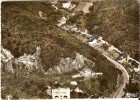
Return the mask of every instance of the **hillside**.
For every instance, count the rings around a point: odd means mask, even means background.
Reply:
[[[69,23],[76,23],[78,27],[82,27],[88,29],[90,34],[94,36],[101,36],[107,41],[116,47],[123,52],[129,54],[129,55],[137,60],[139,60],[139,5],[137,1],[135,0],[102,0],[104,1],[94,2],[93,1],[93,6],[89,9],[91,13],[86,14],[82,14],[80,13],[75,16],[72,18],[70,18]]]
[[[135,0],[116,0],[110,1],[105,0],[107,1],[96,2],[92,5],[94,6],[90,8],[91,12],[91,13],[86,15],[85,18],[87,23],[86,26],[88,30],[89,28],[91,34],[102,36],[108,41],[118,48],[122,51],[128,54],[137,60],[139,60],[139,5],[137,1]]]
[[[36,46],[40,46],[41,50],[40,57],[39,55],[40,60],[40,64],[45,72],[54,67],[60,64],[62,58],[64,59],[69,57],[72,60],[76,59],[76,54],[78,53],[83,56],[88,60],[86,61],[91,61],[96,65],[91,69],[96,72],[102,72],[103,76],[98,79],[92,79],[81,83],[79,87],[83,87],[88,94],[94,94],[99,93],[105,96],[109,97],[109,94],[116,89],[117,77],[120,72],[119,70],[115,69],[113,64],[111,63],[103,56],[96,50],[84,43],[83,42],[67,32],[57,27],[56,24],[60,18],[64,13],[59,10],[52,8],[50,3],[44,2],[21,2],[2,2],[2,8],[1,6],[2,14],[2,34],[1,32],[2,40],[2,47],[10,51],[16,61],[20,57],[24,55],[24,53],[32,55],[36,52]],[[2,97],[4,98],[10,94],[20,98],[28,98],[26,99],[33,98],[31,99],[38,98],[51,98],[45,94],[46,86],[51,84],[55,82],[56,80],[62,82],[62,83],[66,81],[71,79],[71,75],[75,72],[69,72],[56,75],[55,74],[51,76],[47,76],[43,73],[37,70],[30,72],[29,76],[22,74],[22,72],[26,73],[26,71],[21,71],[21,73],[17,75],[5,71],[7,70],[2,69]],[[40,18],[37,11],[43,11],[48,16],[45,20]],[[86,91],[88,84],[94,84],[90,90]],[[16,66],[15,64],[11,66]],[[84,64],[85,66],[85,61]]]

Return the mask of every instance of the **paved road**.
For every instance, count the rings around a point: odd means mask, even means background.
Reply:
[[[122,71],[123,83],[121,84],[120,85],[118,89],[114,95],[113,98],[121,98],[124,94],[123,88],[127,85],[125,84],[129,82],[129,76],[125,68],[120,64],[116,61],[109,57],[104,54],[103,54],[106,58],[114,64],[116,65],[116,67]]]

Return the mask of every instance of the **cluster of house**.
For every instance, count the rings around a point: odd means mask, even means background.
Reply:
[[[80,2],[79,5],[77,5],[77,8],[76,5],[71,3],[71,1],[68,1],[67,3],[63,3],[62,6],[64,8],[67,9],[71,11],[72,9],[74,9],[74,12],[82,12],[86,14],[86,13],[90,13],[89,9],[93,4],[92,2]],[[76,8],[75,7],[76,7]],[[75,8],[75,9],[74,8]]]
[[[67,20],[69,20],[70,17],[75,15],[77,12],[90,13],[89,8],[94,4],[91,2],[80,2],[78,6],[76,8],[76,5],[71,3],[71,1],[70,1],[66,3],[62,3],[62,7],[66,9],[71,10],[74,8],[75,8],[73,13],[72,13],[66,17],[62,17],[59,21],[58,19],[59,24],[58,22],[57,26],[62,28],[63,29],[67,31],[69,31],[82,34],[87,36],[91,36],[92,35],[88,34],[88,30],[84,28],[77,28],[76,25],[63,25],[66,24]]]
[[[77,85],[79,84],[75,81],[71,81],[70,84],[71,85],[76,86],[76,88],[75,89],[71,89],[68,87],[64,87],[59,83],[56,81],[53,87],[47,86],[47,91],[46,89],[47,95],[48,95],[52,97],[52,99],[70,99],[70,95],[72,92],[79,93],[84,93]]]
[[[88,34],[88,30],[84,28],[77,28],[76,25],[64,25],[66,26],[62,26],[62,30],[63,29],[67,31],[75,32],[76,33],[80,33],[81,35],[90,36],[92,35]]]
[[[59,24],[58,22],[57,26],[62,28],[63,30],[70,31],[76,33],[80,33],[78,34],[84,35],[90,37],[93,35],[88,34],[88,30],[84,28],[76,28],[78,27],[74,24],[75,25],[66,25],[66,23],[68,19],[69,18],[63,17],[59,20],[58,19]]]
[[[140,72],[140,62],[139,62],[132,58],[128,55],[123,55],[123,53],[112,45],[102,39],[102,37],[97,38],[99,39],[95,39],[87,43],[89,44],[89,45],[93,47],[98,45],[99,47],[103,47],[105,51],[106,50],[109,51],[113,51],[119,54],[116,56],[116,59],[119,63],[124,64],[126,63],[131,65],[129,66],[133,66],[132,67],[135,72]]]

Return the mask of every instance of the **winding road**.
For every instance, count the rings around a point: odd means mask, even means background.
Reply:
[[[120,85],[118,89],[114,95],[113,98],[121,98],[124,94],[123,88],[124,89],[126,85],[126,83],[130,82],[129,81],[129,75],[125,68],[120,64],[118,62],[107,56],[103,53],[102,53],[109,61],[116,65],[116,67],[122,71],[123,83],[120,83]]]

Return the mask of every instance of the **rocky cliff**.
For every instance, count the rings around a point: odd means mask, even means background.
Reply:
[[[27,55],[25,52],[24,55],[19,57],[20,58],[15,58],[11,53],[9,50],[5,49],[2,47],[1,51],[2,49],[1,59],[2,57],[1,61],[2,59],[2,68],[5,72],[9,72],[13,74],[18,74],[16,73],[22,74],[21,71],[22,70],[26,71],[26,73],[32,72],[33,70],[38,69],[42,69],[42,67],[40,61],[39,54],[40,56],[40,51],[41,51],[40,47],[38,47],[36,48],[36,52],[32,55]]]
[[[26,74],[27,72],[28,74],[34,70],[40,70],[45,74],[62,74],[67,72],[71,72],[71,71],[80,69],[84,67],[89,66],[91,67],[95,65],[95,63],[88,59],[82,55],[81,55],[78,53],[76,53],[76,55],[75,59],[73,59],[69,57],[65,58],[61,58],[61,59],[58,65],[56,66],[51,66],[53,67],[49,69],[49,70],[45,72],[41,64],[40,54],[41,50],[39,46],[38,48],[37,46],[36,51],[33,55],[27,55],[25,52],[24,55],[19,57],[20,58],[15,58],[11,53],[10,51],[5,49],[2,46],[2,56],[1,54],[2,60],[2,70],[3,68],[5,72],[9,72],[13,74],[21,72],[20,70],[26,70]]]

